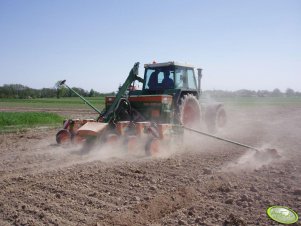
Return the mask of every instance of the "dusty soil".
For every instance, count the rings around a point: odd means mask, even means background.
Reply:
[[[97,149],[85,155],[81,155],[78,147],[58,147],[55,143],[56,130],[43,128],[18,133],[0,134],[0,225],[279,225],[266,217],[266,208],[272,205],[285,205],[301,214],[301,107],[263,107],[259,108],[249,107],[242,109],[233,108],[228,111],[229,122],[226,129],[218,134],[257,147],[274,147],[282,154],[282,159],[270,161],[266,159],[262,160],[253,158],[253,152],[240,147],[192,134],[186,133],[184,139],[185,146],[179,152],[170,147],[170,155],[160,158],[133,157],[121,150]],[[300,220],[294,225],[301,225]]]

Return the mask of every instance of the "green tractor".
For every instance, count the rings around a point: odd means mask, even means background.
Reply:
[[[183,135],[184,128],[202,128],[206,127],[210,132],[214,132],[218,129],[225,126],[227,120],[225,111],[222,104],[200,104],[201,88],[202,69],[197,69],[197,77],[193,66],[174,62],[145,64],[144,78],[138,77],[138,73],[139,63],[137,62],[131,70],[126,80],[119,90],[116,96],[109,96],[105,98],[105,109],[101,112],[85,99],[78,94],[63,81],[60,83],[74,92],[96,111],[100,115],[94,120],[65,120],[63,129],[58,132],[56,136],[57,144],[83,142],[87,144],[104,143],[115,143],[119,142],[126,145],[128,151],[141,149],[141,143],[144,150],[147,155],[154,155],[159,153],[161,145],[168,145],[170,141]],[[137,81],[142,84],[142,90],[136,90],[135,83]]]

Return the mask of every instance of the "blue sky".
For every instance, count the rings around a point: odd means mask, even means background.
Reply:
[[[87,90],[94,89],[101,92],[116,91],[118,87],[125,79],[134,63],[140,61],[140,75],[143,76],[143,64],[152,62],[175,61],[191,63],[204,69],[203,88],[231,90],[246,89],[269,89],[279,88],[283,91],[288,88],[301,91],[301,1],[297,0],[158,0],[147,1],[143,0],[111,1],[93,0],[0,0],[0,85],[16,83],[36,88],[53,87],[56,81],[66,79],[70,86],[82,87]]]

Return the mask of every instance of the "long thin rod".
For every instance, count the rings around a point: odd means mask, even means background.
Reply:
[[[95,107],[87,100],[78,93],[76,91],[65,84],[63,84],[63,85],[73,92],[79,97],[87,104],[98,113],[101,115],[103,113]]]
[[[224,141],[230,143],[240,146],[250,149],[255,150],[257,152],[259,152],[259,149],[256,148],[248,145],[243,144],[238,142],[223,138],[207,133],[200,131],[190,128],[183,126],[183,128],[189,131],[190,131],[210,137],[216,139]]]

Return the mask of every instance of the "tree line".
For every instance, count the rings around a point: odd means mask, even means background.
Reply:
[[[44,98],[49,98],[72,97],[76,97],[76,95],[68,89],[66,87],[62,86],[58,88],[49,88],[35,89],[19,84],[6,84],[0,87],[0,98],[12,98],[21,99]],[[301,96],[301,92],[295,91],[293,89],[289,88],[284,92],[277,88],[271,91],[265,90],[256,90],[258,91],[243,89],[235,91],[213,90],[207,90],[203,91],[203,94],[207,94],[213,97],[237,97],[235,96],[244,97],[284,97]],[[76,92],[85,97],[100,97],[104,96],[115,95],[115,92],[105,93],[101,93],[96,91],[92,89],[89,91],[76,87],[72,87]]]
[[[301,92],[295,91],[293,89],[289,88],[286,89],[285,92],[281,92],[281,90],[277,88],[275,88],[275,89],[271,91],[267,90],[259,90],[255,91],[253,90],[243,89],[235,91],[214,90],[207,90],[202,93],[207,94],[211,96],[212,97],[292,97],[297,96],[301,97]]]
[[[71,97],[76,97],[76,94],[75,94],[65,87],[53,88],[49,88],[35,89],[19,84],[6,84],[2,86],[0,86],[0,98],[7,98],[24,99],[45,98],[50,98]],[[107,93],[101,93],[96,91],[92,89],[89,91],[76,87],[72,87],[76,92],[85,97],[98,97],[110,95],[115,95],[115,92]]]

